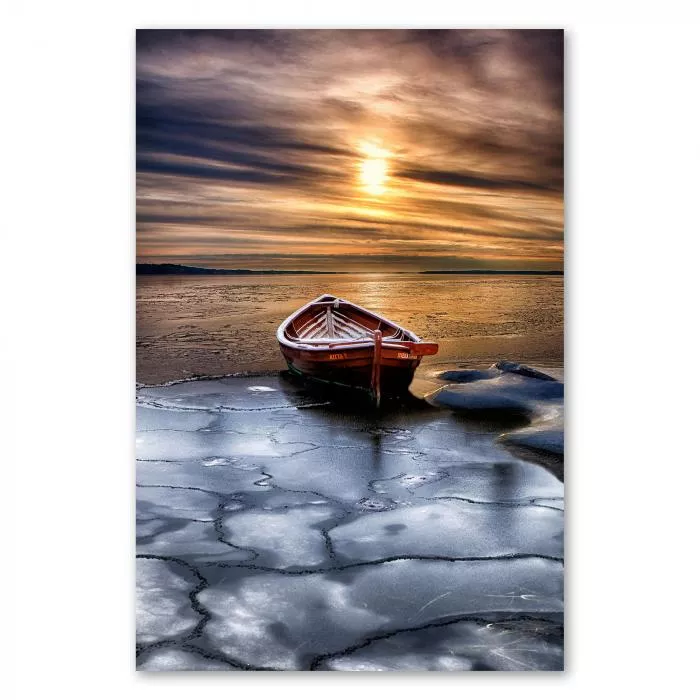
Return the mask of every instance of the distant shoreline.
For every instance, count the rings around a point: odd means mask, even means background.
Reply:
[[[172,264],[158,264],[136,263],[136,275],[222,275],[235,276],[258,275],[323,275],[362,274],[362,271],[329,271],[307,270],[262,270],[240,269],[209,268]],[[545,275],[562,276],[564,271],[508,270],[426,270],[424,271],[396,271],[386,272],[382,274],[461,275]]]
[[[550,275],[561,276],[565,273],[562,271],[513,270],[426,270],[419,273],[428,275],[432,274],[457,275]]]
[[[207,268],[189,266],[174,264],[152,264],[136,263],[136,275],[286,275],[284,274],[307,275],[340,274],[336,272],[313,271],[307,270],[262,270]]]

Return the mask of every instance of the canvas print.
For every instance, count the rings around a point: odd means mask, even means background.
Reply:
[[[356,30],[143,30],[136,32],[136,526],[136,669],[143,671],[558,671],[564,668],[564,495],[563,32],[559,30]]]

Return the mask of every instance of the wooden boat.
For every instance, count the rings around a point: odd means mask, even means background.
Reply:
[[[325,294],[307,304],[288,317],[278,328],[277,335],[281,351],[292,373],[331,384],[368,390],[378,406],[382,394],[400,394],[406,391],[423,356],[437,354],[438,344],[424,342],[412,332],[357,305],[329,294]]]

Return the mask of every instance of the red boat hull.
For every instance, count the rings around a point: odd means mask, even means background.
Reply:
[[[282,354],[292,372],[320,381],[370,391],[378,406],[382,395],[405,393],[423,356],[435,354],[438,350],[437,344],[424,342],[415,334],[380,316],[357,305],[334,296],[326,294],[310,302],[286,319],[276,331]]]
[[[374,347],[364,348],[322,351],[316,350],[311,351],[291,348],[280,344],[280,348],[290,370],[295,373],[323,382],[371,391],[374,360]],[[382,394],[389,395],[405,393],[412,381],[421,358],[403,350],[396,350],[383,347],[381,354],[380,384]]]

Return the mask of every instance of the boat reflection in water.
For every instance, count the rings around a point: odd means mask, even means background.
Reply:
[[[437,354],[438,344],[424,342],[412,332],[357,305],[329,294],[325,294],[307,304],[287,318],[278,328],[277,335],[281,351],[292,373],[330,384],[369,391],[378,406],[383,395],[399,395],[405,393],[423,356]]]

